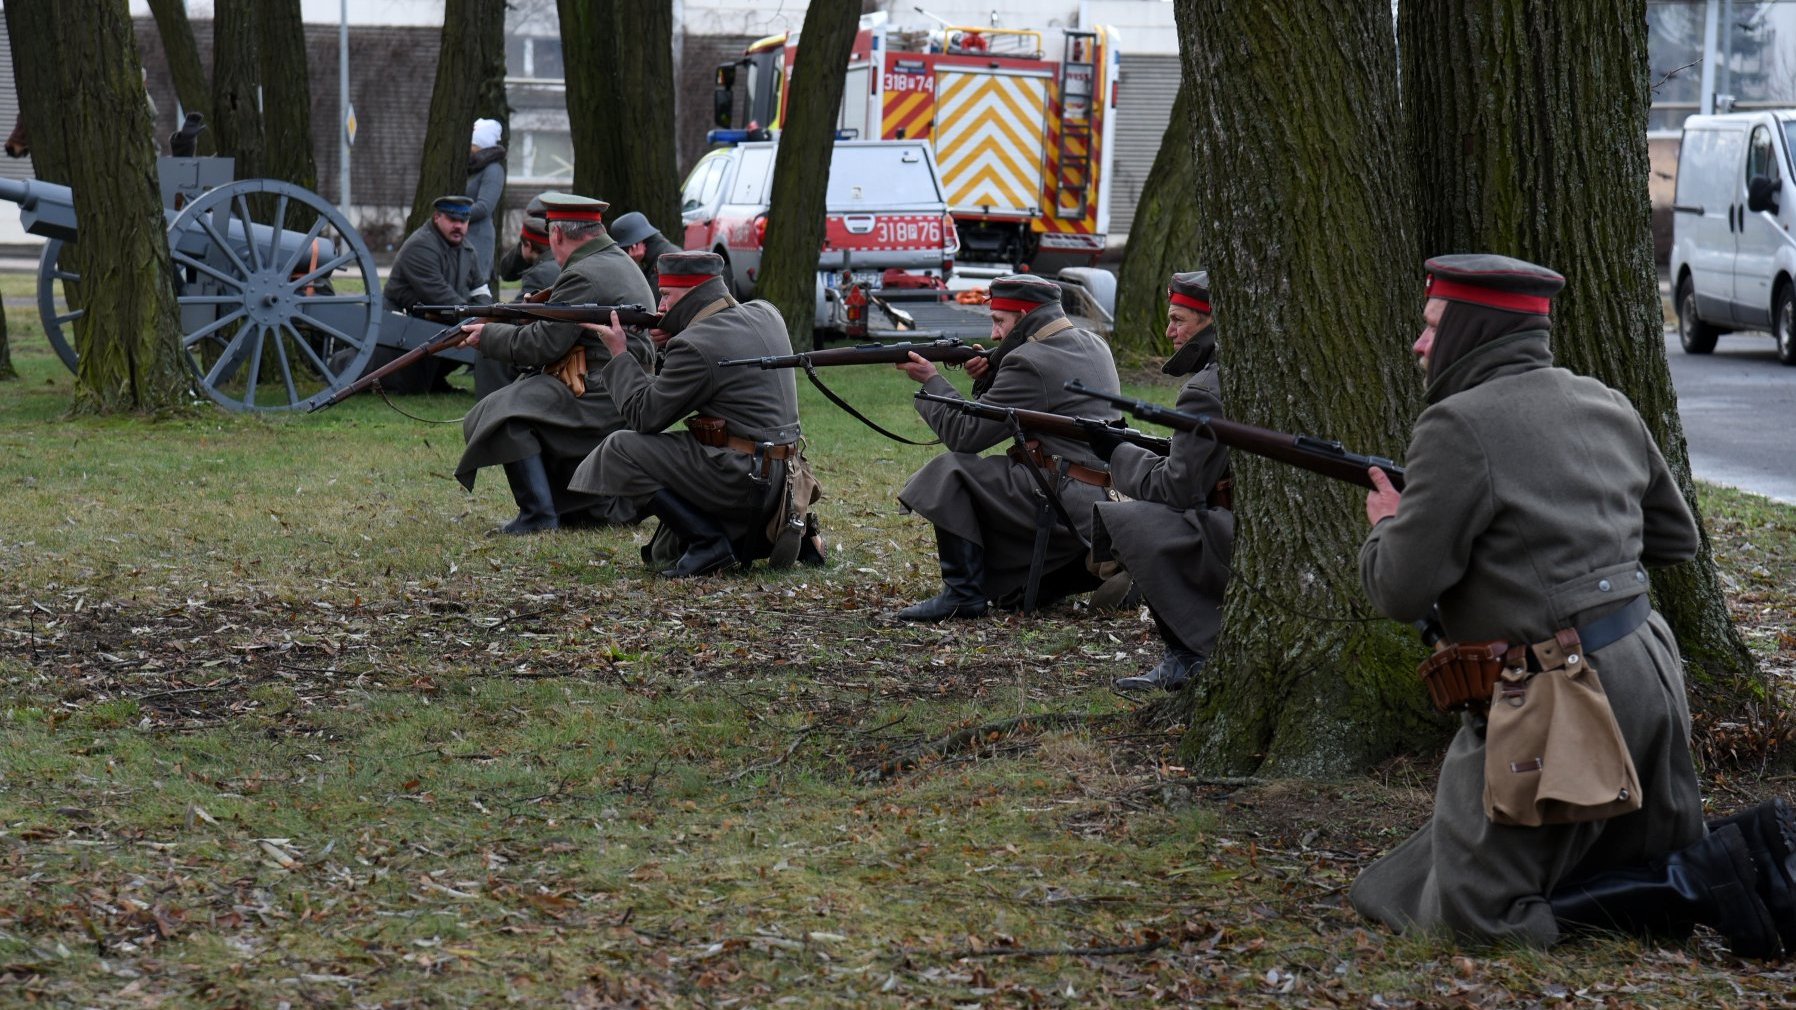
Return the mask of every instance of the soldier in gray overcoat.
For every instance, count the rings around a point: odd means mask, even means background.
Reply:
[[[1547,947],[1571,930],[1597,926],[1658,935],[1685,935],[1696,922],[1719,928],[1737,954],[1775,955],[1780,943],[1761,893],[1775,886],[1788,899],[1790,866],[1757,837],[1759,824],[1729,824],[1705,836],[1701,797],[1689,750],[1690,722],[1681,660],[1670,629],[1649,604],[1647,567],[1685,562],[1698,551],[1699,532],[1647,426],[1622,394],[1554,365],[1549,345],[1550,301],[1564,279],[1546,268],[1498,255],[1458,255],[1432,258],[1424,329],[1415,346],[1429,383],[1407,456],[1407,488],[1399,495],[1376,469],[1366,508],[1372,528],[1359,557],[1364,590],[1380,613],[1407,622],[1425,617],[1436,604],[1446,637],[1459,642],[1538,643],[1575,628],[1591,668],[1597,670],[1639,778],[1641,808],[1611,819],[1527,827],[1494,823],[1484,814],[1486,703],[1467,712],[1441,768],[1431,822],[1360,875],[1349,894],[1355,909],[1398,930],[1440,929],[1472,942],[1516,941]]]
[[[519,297],[526,299],[551,287],[559,275],[560,267],[549,250],[548,225],[542,216],[543,206],[538,196],[530,203],[536,213],[526,213],[521,226],[518,242],[499,258],[496,270],[500,279],[520,282]],[[474,364],[475,394],[477,400],[514,381],[521,372],[516,366],[481,355]]]
[[[605,387],[601,371],[611,355],[600,340],[575,323],[544,320],[524,325],[469,323],[466,345],[501,363],[543,369],[518,379],[476,403],[464,420],[465,449],[455,475],[471,491],[479,467],[503,466],[520,514],[502,529],[509,533],[531,533],[557,528],[564,519],[571,525],[629,521],[633,516],[627,504],[567,491],[567,478],[605,436],[625,426]],[[563,268],[547,298],[552,302],[651,305],[654,299],[637,268],[609,237],[600,221],[605,202],[563,194],[545,195],[551,252]],[[642,362],[653,361],[653,347],[647,335],[632,331],[628,340],[628,352]]]
[[[787,328],[777,309],[766,301],[737,302],[723,287],[723,258],[710,252],[664,254],[658,265],[665,357],[658,375],[633,357],[619,353],[626,336],[617,326],[590,326],[613,352],[602,378],[627,427],[607,437],[579,468],[569,485],[572,489],[628,501],[645,514],[655,514],[684,548],[679,560],[661,573],[673,578],[704,575],[768,554],[764,530],[789,467],[802,466],[797,391],[793,371],[719,366],[720,360],[792,354]],[[688,431],[665,430],[688,417]]]
[[[1093,450],[1109,462],[1114,490],[1132,501],[1098,502],[1093,515],[1092,556],[1097,563],[1115,559],[1133,578],[1166,646],[1164,658],[1146,674],[1116,679],[1118,690],[1177,689],[1200,671],[1220,632],[1222,604],[1236,525],[1227,497],[1228,452],[1207,429],[1174,432],[1166,457],[1099,432],[1092,442]],[[1172,275],[1168,291],[1170,303],[1167,333],[1175,352],[1162,368],[1165,374],[1188,377],[1178,396],[1175,409],[1189,413],[1223,417],[1208,274],[1200,271]]]
[[[1070,532],[1053,517],[1041,590],[1045,602],[1095,585],[1084,563],[1091,530],[1092,505],[1106,498],[1108,479],[1087,443],[1039,432],[1027,433],[1035,450],[1032,458],[1019,459],[1020,452],[980,457],[977,453],[1010,440],[1013,434],[1004,422],[973,417],[943,404],[918,399],[916,409],[948,450],[913,474],[898,495],[904,510],[921,514],[934,525],[944,588],[939,595],[898,612],[902,620],[931,621],[978,617],[986,612],[989,599],[1007,607],[1022,601],[1036,542],[1041,486],[1027,468],[1035,468],[1057,495],[1078,532]],[[988,358],[967,362],[977,400],[1001,406],[1108,420],[1121,416],[1109,402],[1062,388],[1075,377],[1092,389],[1117,394],[1120,382],[1105,340],[1073,324],[1062,311],[1058,284],[1032,275],[1009,275],[992,281],[989,304],[997,347]],[[913,354],[911,362],[897,366],[930,393],[958,398],[961,394],[928,362]]]

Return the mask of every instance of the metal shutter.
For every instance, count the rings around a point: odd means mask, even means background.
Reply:
[[[1110,232],[1112,240],[1129,232],[1135,209],[1161,143],[1181,79],[1179,59],[1176,55],[1138,55],[1126,53],[1120,55],[1117,118],[1114,137],[1115,147],[1110,199]]]

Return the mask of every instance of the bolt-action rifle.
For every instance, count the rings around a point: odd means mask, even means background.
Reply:
[[[1080,416],[1073,416],[995,405],[975,400],[944,396],[918,389],[916,399],[944,404],[966,414],[990,420],[1014,421],[1021,429],[1090,443],[1094,432],[1100,429],[1122,441],[1136,445],[1160,455],[1166,455],[1170,450],[1170,440],[1104,420]]]
[[[408,310],[411,315],[442,320],[453,319],[477,319],[510,322],[528,322],[540,320],[609,324],[614,312],[623,326],[654,327],[659,325],[662,316],[639,304],[611,305],[587,303],[524,302],[453,305],[417,305]]]
[[[870,343],[784,355],[720,360],[718,366],[741,366],[754,365],[764,369],[802,368],[808,371],[815,367],[868,364],[897,364],[909,361],[913,352],[927,361],[960,364],[977,357],[985,357],[989,352],[954,338],[921,342]]]
[[[1405,485],[1405,469],[1388,458],[1351,453],[1339,442],[1299,434],[1294,435],[1206,414],[1197,414],[1092,389],[1075,378],[1064,383],[1065,390],[1104,399],[1137,418],[1183,431],[1206,430],[1224,445],[1369,489],[1374,488],[1366,470],[1375,466],[1384,471],[1394,488],[1401,492]]]

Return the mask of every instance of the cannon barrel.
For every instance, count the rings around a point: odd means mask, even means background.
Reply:
[[[21,209],[21,224],[28,233],[65,241],[74,241],[76,237],[76,217],[70,187],[36,180],[0,179],[0,199],[18,204]]]

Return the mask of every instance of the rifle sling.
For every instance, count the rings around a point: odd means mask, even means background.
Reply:
[[[890,431],[868,418],[830,389],[822,382],[809,358],[803,358],[803,362],[805,373],[814,386],[834,404],[871,429],[892,440],[905,444],[917,446],[928,446],[942,444],[939,438],[926,441],[916,441]]]

